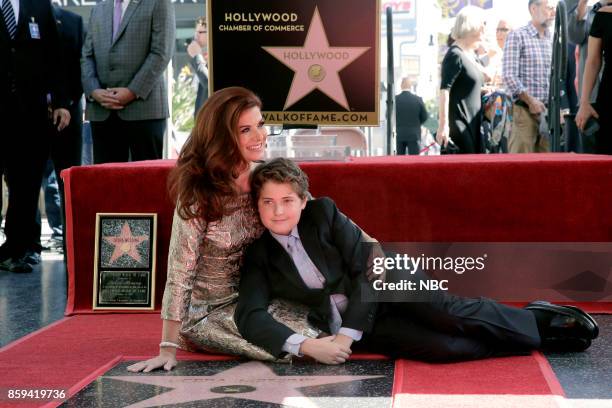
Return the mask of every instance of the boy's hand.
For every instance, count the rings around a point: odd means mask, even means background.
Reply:
[[[352,338],[343,334],[338,334],[333,341],[333,342],[338,344],[349,349],[350,351],[350,348],[353,342]]]
[[[300,347],[300,352],[305,355],[310,357],[324,364],[335,365],[343,363],[347,360],[351,352],[350,348],[335,342],[336,335],[319,339],[308,339],[303,342]]]

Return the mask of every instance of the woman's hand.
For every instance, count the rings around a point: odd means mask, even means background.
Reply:
[[[586,124],[591,117],[596,117],[594,118],[600,119],[598,114],[590,103],[581,104],[575,119],[577,126],[579,130],[584,131]]]
[[[441,146],[445,147],[447,146],[450,139],[449,136],[449,127],[447,126],[440,126],[437,131],[436,136],[436,142]]]
[[[161,348],[160,353],[157,357],[144,361],[136,363],[127,367],[127,370],[131,372],[143,372],[147,373],[153,370],[163,367],[164,370],[169,371],[177,365],[176,354],[176,349],[168,350]]]
[[[348,359],[351,352],[350,348],[335,342],[335,335],[318,339],[306,339],[301,345],[300,352],[324,364],[335,365],[343,363]]]

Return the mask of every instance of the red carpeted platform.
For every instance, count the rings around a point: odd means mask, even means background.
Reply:
[[[434,365],[400,359],[396,364],[396,374],[394,386],[394,407],[414,407],[431,408],[435,407],[506,408],[542,408],[563,406],[564,393],[548,362],[542,354],[537,352],[529,356],[490,359],[479,361]]]
[[[66,389],[73,395],[121,361],[145,358],[156,354],[160,326],[159,317],[151,314],[132,314],[128,315],[108,314],[69,317],[0,349],[0,366],[6,375],[0,376],[0,389],[26,388]],[[436,365],[400,360],[396,361],[393,382],[394,407],[418,406],[423,408],[444,406],[497,407],[513,406],[536,407],[556,406],[555,402],[563,393],[547,362],[537,353],[531,356],[493,359],[472,362]],[[179,360],[215,360],[232,358],[179,352]],[[43,405],[32,401],[16,404],[3,400],[0,405],[22,407]],[[376,356],[356,355],[355,359],[372,359],[381,358]],[[56,402],[48,406],[58,406]]]
[[[11,375],[0,375],[0,390],[33,388],[40,389],[62,389],[69,390],[71,395],[75,393],[123,359],[142,359],[158,355],[161,324],[159,315],[149,314],[102,314],[68,317],[14,342],[0,349],[0,366],[3,372]],[[179,351],[178,358],[191,360],[206,359],[226,359],[232,357],[197,354]],[[31,401],[25,404],[15,404],[20,407],[42,405]],[[0,403],[3,408],[8,401],[2,399]]]
[[[493,155],[487,156],[363,158],[344,163],[304,163],[303,168],[309,174],[313,196],[332,196],[342,210],[373,236],[386,242],[612,242],[612,219],[609,215],[609,204],[612,200],[612,158],[600,156],[548,154],[544,155]],[[156,306],[160,304],[165,281],[166,262],[173,208],[166,192],[166,179],[173,161],[158,161],[73,168],[65,172],[67,219],[66,230],[69,283],[66,319],[0,349],[0,366],[5,375],[0,376],[0,389],[31,386],[68,389],[75,392],[122,359],[151,357],[157,353],[161,326],[159,314],[108,314],[92,311],[93,272],[96,213],[133,213],[154,212],[158,214]],[[541,355],[446,365],[431,365],[399,360],[396,365],[394,385],[394,406],[484,406],[553,406],[563,393]],[[581,304],[590,311],[612,312],[612,294],[607,286],[595,302]],[[224,359],[228,357],[179,353],[182,359]]]

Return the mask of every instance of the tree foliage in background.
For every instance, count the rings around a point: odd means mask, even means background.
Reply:
[[[181,131],[191,131],[194,125],[194,109],[196,97],[196,91],[194,83],[194,76],[189,66],[185,65],[182,69],[177,79],[175,80],[172,98],[173,112],[173,121],[174,129]]]
[[[428,113],[428,118],[423,125],[425,128],[429,130],[432,134],[436,132],[438,128],[439,122],[438,118],[439,112],[439,104],[437,99],[431,99],[424,102]]]

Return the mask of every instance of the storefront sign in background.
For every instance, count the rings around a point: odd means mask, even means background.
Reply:
[[[393,36],[403,36],[403,42],[412,43],[417,42],[417,24],[416,1],[391,1],[387,0],[382,3],[381,15],[382,15],[381,31],[383,38],[387,36],[386,17],[386,9],[391,8],[393,12]]]
[[[459,12],[463,8],[468,5],[471,5],[483,8],[484,9],[489,9],[493,7],[493,0],[446,0],[441,2],[442,11],[443,17],[455,17]]]

